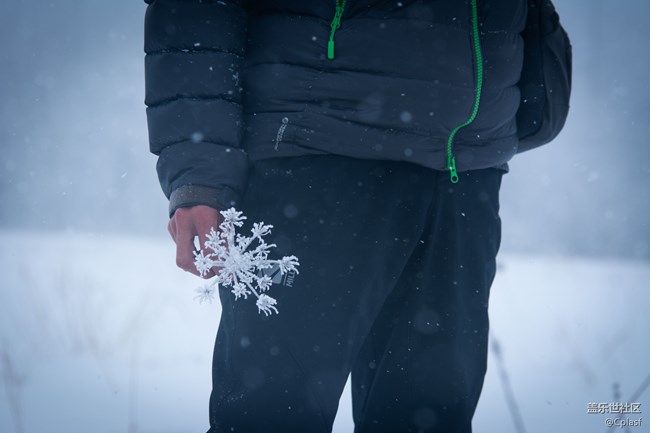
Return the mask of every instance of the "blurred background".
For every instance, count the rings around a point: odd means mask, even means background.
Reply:
[[[210,359],[220,307],[200,305],[192,300],[196,280],[174,268],[173,248],[166,231],[167,203],[157,183],[154,155],[149,155],[144,102],[143,41],[144,2],[135,0],[31,2],[18,0],[0,3],[0,36],[4,46],[0,53],[0,250],[0,432],[78,432],[91,430],[99,432],[185,432],[207,430]],[[650,37],[650,1],[558,0],[554,1],[572,41],[574,58],[572,106],[565,129],[553,143],[515,157],[502,183],[501,212],[503,223],[501,263],[492,298],[494,340],[508,357],[510,376],[499,375],[499,359],[493,350],[485,394],[495,398],[480,404],[475,426],[476,432],[519,432],[502,378],[509,377],[527,431],[548,432],[548,417],[560,416],[565,425],[552,431],[579,431],[590,422],[605,431],[603,419],[585,415],[588,402],[624,399],[642,387],[649,363],[647,310],[650,306],[650,85],[647,41]],[[548,398],[539,398],[540,386],[551,387],[546,375],[531,383],[530,365],[541,375],[545,368],[558,379]],[[350,431],[349,398],[343,398],[336,431]],[[584,393],[563,399],[569,379]]]

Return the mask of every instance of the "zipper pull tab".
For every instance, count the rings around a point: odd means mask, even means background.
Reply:
[[[334,40],[329,40],[328,43],[328,55],[327,55],[330,60],[334,59]]]
[[[345,5],[345,0],[337,0],[336,5],[335,15],[330,25],[331,29],[330,37],[328,43],[328,52],[327,56],[329,60],[334,59],[334,36],[337,29],[339,28]]]
[[[449,155],[447,163],[447,167],[450,173],[450,179],[451,183],[455,184],[458,183],[459,179],[456,167],[456,164],[455,157]]]

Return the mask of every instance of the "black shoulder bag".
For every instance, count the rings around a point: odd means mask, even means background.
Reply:
[[[524,60],[521,79],[518,84],[521,92],[521,102],[516,116],[519,140],[518,153],[538,147],[553,140],[563,128],[568,114],[571,86],[572,64],[572,48],[567,34],[559,22],[559,17],[551,0],[528,0],[528,13],[526,27],[522,34],[524,41]]]

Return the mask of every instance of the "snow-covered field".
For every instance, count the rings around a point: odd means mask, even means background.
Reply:
[[[74,233],[0,232],[0,432],[35,433],[202,433],[206,431],[212,348],[220,311],[218,304],[199,304],[192,298],[199,280],[175,268],[171,241]],[[491,350],[485,386],[474,424],[476,433],[517,433],[507,403],[502,380],[505,374],[527,433],[605,433],[607,414],[587,414],[588,403],[641,402],[641,412],[650,413],[650,390],[632,401],[631,397],[650,372],[650,263],[568,257],[539,257],[502,254],[491,297],[492,349],[498,341],[502,363]],[[350,401],[347,391],[342,398],[334,432],[352,432]],[[650,422],[628,430],[633,433],[650,431]],[[642,414],[628,416],[632,419],[646,416]]]

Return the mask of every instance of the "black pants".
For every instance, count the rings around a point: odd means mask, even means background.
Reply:
[[[500,241],[498,193],[503,172],[498,169],[486,169],[460,173],[460,182],[452,185],[446,172],[436,171],[405,162],[363,160],[331,155],[320,155],[262,161],[254,165],[242,208],[249,224],[261,221],[275,226],[266,241],[278,244],[271,258],[294,254],[300,259],[299,274],[287,276],[269,292],[278,300],[279,315],[259,315],[254,300],[235,299],[227,288],[219,289],[223,310],[216,341],[213,362],[213,389],[210,400],[210,432],[330,433],[347,375],[352,372],[353,410],[356,433],[403,432],[471,432],[471,422],[483,384],[487,355],[489,290],[495,274],[495,260]]]

